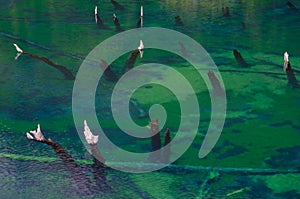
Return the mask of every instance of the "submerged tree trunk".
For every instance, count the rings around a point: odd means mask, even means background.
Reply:
[[[164,147],[163,154],[164,152],[163,156],[164,154],[163,158],[164,162],[169,162],[171,153],[170,143],[171,141],[170,131],[168,127],[165,131],[164,143]]]
[[[74,80],[75,78],[71,71],[64,66],[57,64],[45,57],[33,54],[26,52],[21,53],[24,54],[28,55],[32,57],[43,61],[49,65],[52,66],[58,70],[64,75],[66,79],[70,80]]]
[[[236,60],[239,64],[239,65],[243,67],[247,67],[248,65],[245,61],[240,53],[241,52],[238,52],[235,48],[233,51],[234,56]]]
[[[125,8],[125,7],[120,4],[116,1],[115,0],[111,0],[111,2],[115,9],[122,10],[126,9]]]
[[[290,62],[287,63],[286,73],[288,80],[288,85],[292,87],[292,88],[296,88],[299,87],[297,80],[294,74],[294,72],[291,66]]]
[[[52,148],[62,161],[70,172],[71,174],[71,179],[74,181],[76,188],[80,194],[89,195],[93,194],[95,190],[92,186],[91,182],[87,176],[82,172],[82,168],[75,162],[71,155],[69,155],[67,151],[59,144],[49,139],[47,140],[36,140],[36,141],[44,143],[48,145]]]
[[[123,31],[122,30],[121,26],[116,15],[114,13],[113,18],[114,24],[117,32]]]
[[[73,181],[79,194],[86,195],[91,195],[96,193],[104,189],[106,179],[105,172],[105,167],[97,161],[94,161],[93,169],[94,177],[97,186],[93,185],[89,178],[85,174],[81,166],[77,164],[70,154],[59,144],[55,142],[50,139],[46,140],[42,132],[39,124],[37,130],[32,131],[26,134],[28,139],[39,142],[44,143],[50,146],[60,158],[64,164],[67,170],[69,170]],[[99,149],[93,149],[92,147],[92,151],[98,158],[102,158],[101,152],[96,151]],[[90,136],[91,139],[88,141],[97,141],[98,137],[95,138]],[[105,159],[99,159],[103,161]]]
[[[127,72],[126,71],[131,69],[133,68],[136,61],[138,55],[140,51],[137,49],[133,51],[130,56],[126,61],[124,66],[123,67],[123,72]]]

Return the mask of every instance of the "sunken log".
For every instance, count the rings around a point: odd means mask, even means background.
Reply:
[[[142,28],[143,26],[143,6],[141,6],[140,15],[140,17],[137,23],[136,28]]]
[[[105,160],[101,153],[96,146],[98,142],[99,137],[97,134],[97,136],[92,133],[85,119],[84,121],[84,135],[87,142],[90,146],[91,154],[98,160],[104,164],[105,162]]]
[[[95,21],[99,28],[104,28],[105,27],[103,22],[100,17],[98,13],[98,9],[96,5],[95,7],[94,14]]]
[[[113,15],[113,19],[115,27],[117,32],[123,31],[117,17],[114,13]]]
[[[244,30],[248,27],[247,26],[245,22],[242,22],[241,25],[242,25],[242,29]]]
[[[133,68],[137,58],[137,57],[139,53],[141,58],[142,58],[143,54],[144,45],[142,40],[140,40],[140,44],[138,48],[139,49],[134,50],[130,55],[130,56],[126,61],[124,66],[123,67],[122,71],[125,72],[128,70],[129,70]]]
[[[286,4],[291,10],[297,10],[297,9],[294,4],[289,1],[287,1]]]
[[[184,25],[182,21],[180,16],[175,16],[175,25],[178,26],[183,26]]]
[[[167,145],[171,142],[170,131],[168,127],[165,131],[164,144],[165,147]]]
[[[92,170],[94,178],[95,184],[96,182],[97,187],[102,189],[107,188],[106,181],[106,171],[105,160],[103,156],[99,150],[97,146],[99,136],[97,134],[97,136],[92,133],[85,119],[84,124],[84,135],[86,140],[90,147],[90,151],[93,156],[93,161]]]
[[[136,28],[141,28],[142,26],[141,27],[142,22],[142,18],[140,18],[137,23]]]
[[[161,162],[161,151],[159,150],[161,147],[161,141],[159,127],[158,123],[158,119],[156,119],[154,120],[149,122],[149,124],[147,127],[149,131],[151,138],[151,148],[152,152],[150,154],[148,158],[152,163]]]
[[[137,49],[135,50],[131,53],[129,57],[126,61],[124,66],[123,67],[123,72],[127,72],[126,71],[131,69],[133,68],[136,61],[137,57],[139,53],[139,50]]]
[[[171,142],[171,140],[170,131],[168,127],[165,131],[164,142],[164,147],[163,154],[164,152],[164,157],[163,157],[165,162],[169,162],[170,158],[171,151],[169,143]]]
[[[239,65],[243,67],[247,67],[248,65],[245,61],[240,53],[241,52],[239,52],[235,49],[234,48],[233,53],[235,58]]]
[[[291,66],[290,62],[289,61],[286,69],[286,72],[288,80],[288,85],[294,88],[295,88],[299,87],[298,82],[294,74],[294,71]]]
[[[113,82],[117,80],[117,75],[111,70],[111,66],[109,65],[108,64],[105,60],[101,59],[101,63],[100,66],[102,69],[103,71],[104,69],[103,75],[104,73],[104,77],[107,81],[111,81]]]
[[[111,2],[115,9],[122,10],[126,9],[125,8],[125,7],[120,4],[116,1],[115,0],[111,0]]]
[[[156,119],[154,120],[149,122],[149,132],[151,136],[151,145],[152,151],[155,151],[160,149],[161,147],[161,141],[159,127],[158,123],[158,119]]]
[[[39,124],[37,130],[32,131],[26,134],[28,139],[47,144],[52,147],[55,152],[60,158],[65,165],[67,169],[71,172],[71,179],[75,182],[77,190],[79,190],[81,194],[90,195],[98,192],[102,190],[107,190],[108,186],[106,183],[106,171],[105,160],[101,153],[98,149],[97,145],[98,141],[98,136],[93,135],[86,121],[84,121],[84,135],[87,142],[90,146],[90,150],[94,160],[94,164],[92,166],[92,170],[95,183],[96,186],[93,185],[88,177],[83,173],[82,169],[61,145],[55,142],[50,139],[46,140],[40,129],[40,125]]]
[[[216,96],[224,95],[225,92],[220,83],[219,79],[215,76],[214,72],[210,70],[208,73],[208,76],[210,81],[212,85],[213,90],[212,93]]]
[[[189,56],[185,47],[183,44],[184,43],[179,42],[181,55],[184,57],[188,57]]]
[[[230,16],[229,7],[222,7],[222,13],[223,17],[229,17]]]
[[[34,54],[27,52],[23,51],[17,44],[13,44],[15,47],[18,53],[15,59],[19,59],[18,58],[21,54],[25,54],[32,57],[40,60],[46,63],[51,66],[52,66],[58,70],[64,75],[67,80],[74,80],[75,78],[71,71],[64,66],[57,64],[45,57]]]
[[[285,52],[284,55],[284,69],[286,73],[288,80],[288,85],[292,87],[292,88],[296,88],[299,87],[298,82],[294,74],[294,70],[292,68],[289,60],[289,56],[287,52]]]
[[[89,195],[93,194],[95,190],[92,186],[90,179],[83,173],[82,169],[61,145],[55,142],[50,139],[46,140],[43,135],[40,129],[40,125],[38,125],[37,130],[31,131],[29,131],[31,132],[26,134],[28,139],[39,142],[44,143],[48,145],[52,148],[62,161],[70,172],[71,174],[71,178],[75,184],[76,188],[80,193],[85,195]]]
[[[74,80],[75,78],[71,71],[64,66],[57,64],[45,57],[33,54],[27,52],[23,52],[23,54],[25,54],[35,58],[43,61],[49,65],[52,66],[58,70],[64,75],[67,80]]]

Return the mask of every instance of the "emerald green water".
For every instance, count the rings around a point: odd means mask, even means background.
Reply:
[[[152,61],[172,66],[186,76],[191,82],[197,94],[201,111],[199,131],[194,142],[186,153],[174,163],[179,167],[198,166],[217,168],[258,169],[299,170],[300,160],[300,91],[287,85],[288,80],[282,68],[284,51],[289,51],[291,66],[300,71],[300,50],[298,41],[300,28],[300,12],[291,10],[282,0],[222,1],[199,0],[117,1],[127,8],[121,11],[115,10],[109,1],[59,1],[55,0],[37,1],[18,1],[1,1],[0,14],[0,166],[0,198],[103,198],[300,198],[300,174],[277,174],[271,175],[234,172],[224,172],[209,185],[204,183],[210,170],[203,171],[177,170],[160,171],[143,174],[130,174],[111,170],[107,171],[107,182],[111,188],[105,188],[93,194],[84,196],[77,192],[69,172],[59,160],[51,148],[40,143],[30,142],[26,137],[25,133],[36,128],[37,123],[41,124],[44,135],[59,143],[78,161],[88,178],[93,179],[90,167],[92,158],[84,147],[76,131],[72,115],[72,91],[74,81],[65,80],[63,75],[52,67],[41,61],[22,54],[18,60],[14,59],[16,52],[12,44],[16,43],[25,51],[46,57],[59,64],[67,67],[75,76],[85,56],[98,44],[116,33],[111,14],[116,13],[123,30],[135,28],[139,15],[140,6],[144,5],[144,27],[161,27],[177,30],[193,38],[205,48],[220,70],[226,90],[227,100],[227,112],[225,125],[221,136],[217,144],[210,154],[203,159],[198,159],[198,152],[209,123],[210,113],[210,99],[205,85],[188,63],[172,54],[151,49],[146,49],[143,58],[138,58],[135,66]],[[127,150],[141,152],[150,151],[150,139],[134,139],[121,133],[110,114],[109,95],[113,84],[104,80],[96,96],[96,108],[99,122],[108,136],[117,144]],[[163,104],[168,112],[168,119],[165,126],[171,129],[171,137],[175,136],[178,127],[180,111],[175,97],[164,88],[157,86],[149,86],[137,90],[132,97],[146,110],[157,102]],[[95,5],[98,5],[100,15],[108,29],[99,29],[95,23],[93,13]],[[235,48],[240,51],[249,67],[243,68],[237,64],[231,51]],[[115,61],[113,70],[119,72],[129,54]],[[178,28],[173,20],[179,14],[185,26]],[[134,119],[138,124],[147,125],[149,118],[138,118],[133,115]],[[230,17],[222,17],[222,8],[228,6],[230,10]],[[300,9],[299,1],[292,2]],[[299,73],[295,72],[296,79],[300,80]],[[247,26],[243,30],[242,22]]]

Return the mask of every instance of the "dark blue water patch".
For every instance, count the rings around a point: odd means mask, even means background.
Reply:
[[[273,114],[272,113],[268,113],[256,111],[252,110],[250,113],[250,114],[254,114],[258,117],[255,119],[265,120],[269,121],[273,118]]]
[[[140,138],[136,138],[130,135],[129,135],[122,131],[118,129],[103,129],[103,131],[110,141],[116,145],[122,148],[125,148],[130,151],[135,152],[151,152],[151,139],[149,138],[143,138],[145,139]],[[128,149],[125,147],[128,147],[129,145],[130,149]],[[132,146],[134,146],[134,151],[133,151]]]
[[[96,104],[95,110],[96,110],[97,117],[101,119],[113,119],[112,109],[110,101],[109,95],[106,96],[106,99],[102,94],[101,103]],[[136,100],[134,99],[130,99],[129,105],[128,109],[129,109],[130,116],[133,118],[144,118],[148,117],[148,113],[146,109]]]
[[[227,118],[224,125],[224,128],[229,128],[236,124],[245,123],[246,119],[242,117],[237,117],[239,118]]]
[[[273,116],[272,114],[263,113],[254,111],[252,112],[256,114],[258,119],[265,120],[269,121],[270,120],[274,117]]]
[[[247,198],[255,198],[259,199],[266,198],[274,199],[276,198],[273,192],[274,191],[270,189],[263,180],[255,180],[250,177],[246,176],[238,176],[237,175],[236,180],[241,186],[241,188],[250,187],[244,191],[247,195]]]
[[[232,129],[231,132],[234,133],[241,133],[243,131],[236,129]]]
[[[289,191],[281,193],[276,194],[277,197],[280,198],[296,199],[299,199],[300,198],[300,194],[295,190],[291,190],[293,191]]]
[[[287,120],[285,121],[284,121],[276,123],[269,124],[269,126],[274,127],[280,127],[289,126],[296,130],[296,132],[300,132],[300,126],[294,124],[292,121]]]
[[[217,66],[222,65],[231,66],[234,62],[233,63],[234,59],[233,58],[223,57],[212,57],[214,62]]]
[[[300,133],[300,126],[294,125],[292,125],[292,128],[296,130],[296,132]]]
[[[137,100],[133,99],[131,99],[129,104],[129,108],[130,116],[133,118],[149,118],[148,112]]]
[[[143,86],[143,88],[150,89],[154,87],[150,85],[145,85],[147,86]]]
[[[97,116],[98,118],[103,119],[111,119],[113,117],[111,111],[111,107],[109,104],[107,107],[99,106],[97,104],[95,111],[96,109]]]
[[[183,59],[182,59],[177,56],[156,56],[155,59],[142,60],[139,62],[143,64],[152,63],[158,63],[166,65],[176,65],[184,63]]]
[[[300,169],[300,146],[294,146],[296,147],[282,148],[277,150],[277,153],[278,151],[279,155],[274,155],[266,159],[264,162],[274,168],[288,168],[292,169],[293,168]]]
[[[234,144],[227,140],[225,140],[220,144],[215,147],[214,150],[218,159],[222,159],[233,156],[239,155],[248,151],[246,148],[238,145]]]
[[[54,117],[62,115],[71,113],[71,100],[70,96],[63,96],[61,97],[55,97],[39,98],[37,97],[33,99],[28,99],[31,101],[20,101],[12,107],[10,106],[2,105],[1,108],[3,112],[7,114],[9,118],[19,120],[36,120],[44,118]],[[22,98],[26,100],[26,97]]]
[[[283,122],[269,124],[269,126],[274,127],[290,126],[292,125],[292,121],[291,121],[285,120],[287,121],[281,121]]]

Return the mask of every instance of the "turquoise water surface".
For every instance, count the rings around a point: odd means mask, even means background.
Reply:
[[[300,26],[300,1],[291,1],[299,10],[293,10],[282,0],[156,0],[117,1],[126,8],[122,10],[114,8],[110,1],[48,0],[18,0],[6,1],[0,0],[0,132],[0,198],[158,198],[300,198],[300,121],[300,89],[288,85],[288,79],[283,68],[283,53],[287,51],[290,56],[290,62],[296,78],[300,81],[300,50],[299,46]],[[158,27],[172,29],[187,35],[203,46],[216,64],[223,80],[227,98],[227,108],[225,124],[221,136],[213,150],[203,159],[198,159],[198,153],[209,124],[211,113],[211,103],[208,90],[202,79],[187,61],[169,52],[152,49],[145,49],[143,58],[138,57],[135,66],[152,62],[165,64],[177,70],[189,80],[195,92],[199,102],[201,118],[196,137],[193,143],[185,153],[170,166],[162,170],[148,173],[136,174],[126,173],[111,169],[106,170],[106,181],[100,181],[93,169],[92,157],[86,149],[76,130],[72,113],[72,95],[74,80],[68,80],[57,70],[48,64],[25,54],[15,60],[16,52],[13,43],[18,44],[24,51],[45,57],[57,64],[65,66],[75,76],[88,53],[103,41],[118,33],[115,29],[111,14],[116,13],[123,31],[135,28],[139,18],[140,6],[144,6],[144,27]],[[180,121],[180,103],[168,89],[157,85],[146,85],[136,90],[132,97],[135,103],[130,108],[131,117],[138,125],[147,125],[150,119],[146,113],[154,103],[163,105],[168,115],[166,122],[161,129],[170,128],[171,138],[175,137]],[[150,139],[137,139],[123,133],[115,123],[111,112],[110,97],[115,82],[101,79],[95,95],[97,117],[106,135],[116,144],[124,149],[134,152],[151,152]],[[48,145],[28,140],[25,133],[36,128],[40,124],[44,135],[63,146],[68,153],[76,160],[84,176],[88,178],[91,184],[87,184],[74,179],[74,172],[63,163]],[[113,61],[111,70],[120,76],[124,64],[130,52]],[[233,56],[233,49],[238,49],[248,66],[240,66]],[[94,9],[96,4],[105,27],[98,27],[94,20]],[[178,14],[181,18],[184,26],[176,26],[174,18]],[[222,16],[222,7],[229,7],[229,16]]]

